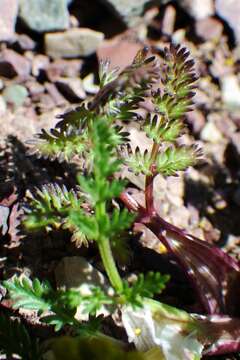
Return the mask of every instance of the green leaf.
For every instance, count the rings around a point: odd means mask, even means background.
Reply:
[[[142,154],[138,146],[135,151],[135,153],[129,155],[129,156],[125,161],[126,165],[128,166],[129,170],[134,172],[137,175],[141,173],[142,173],[147,176],[152,174],[151,167],[152,164],[151,153],[147,150],[143,153]]]
[[[130,287],[128,282],[124,280],[123,286],[124,284],[122,295],[127,303],[134,307],[139,307],[143,306],[143,298],[152,298],[156,294],[160,294],[165,288],[166,284],[169,280],[169,275],[162,275],[158,272],[150,272],[145,275],[143,274],[139,274],[135,282]]]
[[[192,166],[196,164],[198,160],[201,156],[201,150],[194,146],[182,146],[180,147],[171,147],[167,148],[164,152],[158,154],[156,161],[156,168],[158,172],[166,176],[175,175],[178,171],[182,171],[186,169],[190,166]]]
[[[70,209],[77,209],[81,207],[82,201],[79,192],[72,190],[68,191],[65,186],[60,187],[58,184],[49,184],[44,186],[40,189],[36,189],[36,195],[28,194],[30,200],[28,208],[25,208],[25,217],[23,221],[24,226],[29,230],[33,230],[37,229],[46,228],[50,230],[54,228],[59,228],[64,222],[64,218],[67,216]]]
[[[183,122],[179,120],[171,121],[167,121],[165,118],[155,114],[152,118],[152,116],[148,116],[144,124],[144,130],[149,138],[153,139],[156,143],[160,143],[161,141],[174,142],[179,137],[183,130],[184,126]]]
[[[11,298],[14,302],[14,307],[19,308],[21,307],[27,309],[36,310],[42,312],[50,309],[51,303],[45,298],[52,290],[50,284],[46,282],[41,284],[38,279],[31,280],[23,276],[18,278],[15,276],[10,280],[4,281],[4,286],[9,292]]]
[[[52,160],[58,159],[60,162],[65,161],[71,161],[75,155],[81,156],[83,152],[88,152],[88,143],[87,122],[89,115],[89,113],[83,105],[60,116],[63,119],[57,123],[55,127],[48,132],[46,130],[42,129],[40,133],[36,135],[36,139],[29,142],[32,146],[30,150],[30,154],[37,154],[38,157],[48,158]]]

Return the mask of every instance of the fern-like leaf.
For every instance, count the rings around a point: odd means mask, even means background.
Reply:
[[[126,165],[128,166],[129,170],[134,172],[137,175],[141,173],[145,174],[146,175],[151,175],[151,173],[152,173],[150,168],[152,163],[151,155],[149,151],[145,150],[143,154],[137,146],[134,153],[129,155],[125,160]]]
[[[36,310],[42,312],[50,309],[50,303],[45,298],[52,290],[50,284],[46,282],[42,284],[40,282],[37,278],[31,281],[25,276],[19,277],[15,276],[10,280],[4,282],[4,287],[8,290],[12,300],[14,301],[14,307],[19,308],[21,307],[27,309]]]
[[[80,200],[78,193],[72,190],[68,191],[65,186],[60,187],[58,184],[49,184],[44,186],[40,189],[36,189],[36,194],[27,193],[30,200],[29,207],[25,209],[26,216],[25,214],[24,224],[27,229],[32,230],[44,228],[50,230],[53,228],[58,228],[64,223],[64,219],[67,215],[69,210],[72,209],[78,208],[81,206],[82,200]]]
[[[182,132],[184,128],[184,124],[183,123],[180,119],[169,121],[167,121],[160,115],[155,114],[154,116],[149,115],[145,121],[144,126],[144,130],[147,136],[152,139],[157,143],[161,141],[170,142],[175,142]]]
[[[166,121],[176,120],[182,117],[190,110],[193,103],[192,99],[194,95],[193,89],[195,88],[196,75],[193,67],[195,62],[189,58],[189,53],[185,48],[181,48],[180,45],[176,45],[171,44],[169,48],[165,48],[164,55],[165,65],[164,63],[161,79],[163,85],[163,89],[153,93],[153,101],[155,105],[155,111],[164,116]]]
[[[89,113],[83,105],[74,110],[69,111],[59,117],[62,119],[55,125],[55,127],[48,132],[46,130],[42,129],[40,133],[36,135],[36,139],[28,142],[32,145],[29,152],[43,158],[53,160],[58,159],[58,161],[71,161],[74,155],[81,156],[83,152],[87,152],[88,148],[87,126]]]
[[[124,281],[122,295],[127,303],[132,305],[134,307],[141,307],[143,303],[143,298],[150,298],[154,296],[154,294],[160,294],[165,288],[166,284],[169,280],[169,275],[162,275],[158,272],[149,272],[145,275],[143,274],[139,274],[136,279],[130,287],[128,281]]]
[[[157,172],[161,173],[166,176],[176,175],[178,171],[182,171],[186,169],[190,166],[195,165],[201,156],[201,150],[195,146],[183,146],[179,147],[168,147],[165,151],[158,154],[156,161],[156,166]]]

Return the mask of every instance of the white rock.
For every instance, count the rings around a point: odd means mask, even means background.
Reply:
[[[222,134],[213,122],[208,122],[204,127],[201,133],[201,139],[208,142],[213,143],[217,143],[221,141],[222,141],[223,138]]]
[[[178,1],[180,6],[186,11],[193,17],[197,20],[203,19],[209,16],[214,15],[215,10],[213,0],[181,0],[179,1]]]
[[[64,289],[73,289],[77,290],[81,294],[91,294],[91,286],[99,286],[107,292],[111,292],[111,287],[110,289],[109,284],[103,274],[96,269],[88,262],[84,258],[75,256],[76,257],[64,257],[61,261],[57,266],[55,270],[55,275],[58,287]],[[83,313],[83,309],[80,304],[74,317],[78,320],[88,320],[88,314]],[[109,315],[109,313],[105,307],[102,307],[97,314],[98,315],[102,314],[105,316]]]
[[[235,75],[230,74],[225,76],[220,79],[221,81],[222,99],[225,104],[231,107],[240,107],[240,85],[238,79]]]

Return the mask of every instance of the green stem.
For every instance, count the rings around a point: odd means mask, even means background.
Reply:
[[[105,238],[101,238],[98,243],[98,246],[102,261],[106,272],[112,285],[117,292],[121,292],[123,287],[122,281],[115,263],[111,249],[109,241],[109,239]]]

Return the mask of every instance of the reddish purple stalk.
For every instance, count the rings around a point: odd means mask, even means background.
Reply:
[[[225,324],[232,326],[233,337],[220,342],[217,346],[209,348],[206,352],[207,355],[212,355],[240,351],[240,319],[236,318],[228,318],[229,322],[224,320],[228,317],[221,315],[239,316],[240,290],[240,267],[238,262],[219,248],[197,238],[189,234],[184,230],[177,227],[169,223],[159,216],[155,209],[153,201],[153,184],[154,176],[149,176],[146,180],[146,189],[145,193],[146,201],[146,208],[143,207],[135,201],[127,191],[122,193],[120,197],[128,209],[138,213],[135,223],[135,229],[138,224],[143,224],[154,233],[167,249],[169,253],[173,255],[180,266],[186,274],[194,290],[199,301],[207,315],[222,314],[218,316],[219,321],[214,322],[210,321],[213,331],[223,332]],[[205,327],[207,332],[208,326]]]

